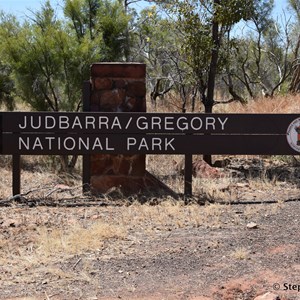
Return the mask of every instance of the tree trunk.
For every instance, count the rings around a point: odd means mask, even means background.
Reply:
[[[290,84],[289,91],[292,93],[299,93],[300,91],[300,61],[298,57],[298,55],[300,47],[300,35],[299,35],[295,51],[295,64],[293,67],[293,72],[292,79]]]
[[[128,23],[126,29],[125,33],[124,50],[125,61],[128,62],[130,61],[130,36],[129,29],[129,25]],[[130,3],[126,0],[124,2],[124,9],[126,16],[128,15],[128,11],[129,5]]]
[[[292,93],[299,93],[300,91],[300,64],[298,64],[294,69],[289,91]]]
[[[219,31],[219,24],[217,20],[216,10],[217,10],[216,6],[220,4],[220,0],[214,0],[215,8],[215,15],[212,24],[212,45],[211,58],[208,77],[207,94],[206,100],[204,104],[205,108],[205,113],[212,113],[213,103],[214,105],[214,99],[215,81],[217,70],[218,60],[220,44]]]
[[[207,96],[205,99],[204,105],[205,109],[205,113],[212,113],[212,109],[214,104],[214,99],[215,81],[217,70],[219,51],[220,44],[219,31],[219,24],[217,20],[217,7],[220,3],[220,0],[214,0],[215,10],[214,19],[213,17],[212,26],[212,45],[211,58],[208,77],[207,92]],[[212,160],[211,155],[204,155],[203,158],[208,164],[212,165]]]
[[[156,82],[150,94],[151,101],[152,105],[154,105],[156,108],[156,101],[157,97],[162,97],[170,91],[173,87],[173,83],[170,83],[168,87],[166,87],[160,91],[161,87],[161,82],[162,78],[158,78],[157,77]]]

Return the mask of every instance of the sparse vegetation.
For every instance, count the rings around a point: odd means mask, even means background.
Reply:
[[[244,260],[249,258],[249,250],[248,250],[243,247],[239,248],[238,248],[232,253],[232,257],[239,260]]]
[[[94,251],[101,248],[105,240],[114,239],[121,239],[125,237],[126,233],[123,226],[104,223],[103,221],[98,221],[86,227],[86,228],[77,224],[72,225],[66,229],[62,228],[52,228],[43,227],[38,229],[38,234],[36,244],[37,253],[42,257],[50,257],[57,254],[81,254],[87,251]]]
[[[22,157],[22,194],[20,198],[11,198],[11,157],[0,156],[1,179],[0,184],[0,298],[23,297],[22,299],[71,299],[144,298],[191,298],[199,294],[216,299],[241,299],[250,300],[264,288],[270,290],[275,282],[299,283],[299,223],[299,203],[285,201],[299,198],[299,162],[297,158],[288,157],[246,156],[235,157],[215,156],[213,161],[228,159],[228,166],[218,168],[219,176],[212,177],[202,174],[193,180],[193,198],[183,199],[157,194],[146,197],[140,194],[127,197],[108,194],[97,197],[82,194],[80,159],[71,175],[57,169],[58,157],[32,156]],[[89,65],[95,61],[136,60],[146,63],[149,95],[148,112],[208,112],[213,110],[217,113],[298,113],[300,109],[299,82],[299,0],[289,1],[296,18],[279,23],[271,16],[273,1],[256,0],[248,2],[237,0],[227,1],[225,7],[220,0],[207,1],[149,1],[156,4],[135,13],[131,5],[140,1],[64,1],[64,17],[60,20],[47,0],[39,12],[32,12],[32,18],[20,24],[15,17],[0,13],[0,39],[2,43],[0,69],[0,109],[31,110],[81,110],[81,82],[89,77]],[[181,156],[147,155],[147,169],[178,194],[183,194],[183,177],[180,171]],[[233,34],[234,24],[241,19],[252,25],[252,33],[241,37]],[[299,296],[286,294],[282,299],[293,300]],[[238,280],[238,287],[230,287],[231,280]]]
[[[278,219],[290,223],[291,231],[297,224],[281,218],[291,214],[291,209],[286,206],[274,204],[239,206],[212,204],[201,206],[195,203],[185,205],[183,201],[168,199],[157,205],[142,204],[135,202],[129,206],[114,207],[51,208],[43,207],[29,208],[18,205],[0,210],[1,226],[0,241],[1,259],[0,257],[1,284],[0,297],[5,300],[7,296],[31,296],[41,300],[45,293],[50,297],[54,295],[74,297],[87,297],[92,290],[95,294],[108,296],[111,290],[122,295],[140,295],[142,288],[154,285],[162,291],[155,279],[158,274],[150,267],[157,261],[163,273],[173,278],[178,278],[181,265],[180,261],[184,260],[187,265],[187,271],[194,278],[193,268],[199,264],[203,267],[196,280],[198,284],[193,289],[193,294],[199,293],[198,287],[203,285],[203,275],[206,276],[205,281],[211,284],[220,284],[215,282],[217,274],[219,279],[228,280],[227,274],[247,274],[249,266],[265,268],[268,261],[268,247],[282,243],[278,229],[270,225],[268,220],[274,220],[279,227]],[[246,229],[246,223],[254,220],[264,229]],[[243,279],[239,277],[239,282],[246,280],[248,288],[261,288],[247,278]],[[143,283],[133,284],[131,278],[144,278]],[[174,261],[178,269],[170,272],[170,261]],[[126,279],[126,285],[115,284],[112,275],[118,281]],[[200,289],[204,295],[212,295],[213,291]],[[272,278],[260,278],[272,285]],[[284,256],[289,250],[288,245],[284,245]],[[246,270],[235,265],[241,262]],[[276,250],[277,256],[281,254],[280,247]],[[277,268],[277,261],[273,268]]]

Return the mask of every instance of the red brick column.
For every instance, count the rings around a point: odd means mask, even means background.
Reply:
[[[90,111],[113,112],[146,112],[146,89],[145,84],[146,68],[144,64],[134,63],[97,63],[92,65],[91,70],[92,89],[90,103]],[[139,192],[143,190],[145,185],[144,179],[145,173],[145,155],[110,155],[98,154],[91,156],[91,181],[90,179],[92,193],[105,193],[113,187],[119,188],[125,195]]]

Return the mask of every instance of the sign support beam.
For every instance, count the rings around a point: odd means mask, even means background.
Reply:
[[[184,192],[185,198],[188,198],[192,196],[192,180],[193,170],[192,159],[192,155],[190,154],[186,154],[185,157],[185,162],[184,181]]]
[[[12,167],[13,171],[12,173],[13,179],[12,177],[13,185],[13,196],[19,195],[20,194],[21,178],[21,171],[20,164],[21,156],[17,154],[14,154],[12,158]]]
[[[86,154],[82,156],[82,184],[83,182],[82,191],[84,195],[90,191],[90,171],[91,167],[90,158],[90,154]],[[89,109],[89,105],[91,94],[91,86],[90,81],[85,81],[83,85],[82,95],[83,111],[88,113]]]

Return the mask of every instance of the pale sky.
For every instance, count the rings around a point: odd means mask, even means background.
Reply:
[[[45,1],[41,0],[0,0],[0,10],[4,11],[6,13],[10,13],[15,15],[19,18],[21,18],[27,15],[31,15],[29,10],[34,11],[36,11],[40,9],[42,5]],[[63,1],[55,0],[50,0],[51,3],[53,7],[58,9],[59,11],[59,7],[61,7],[63,3]]]
[[[29,13],[30,14],[27,9],[33,10],[34,11],[39,10],[39,9],[44,1],[42,0],[0,0],[0,10],[2,10],[7,13],[11,13],[19,17],[21,17]],[[281,13],[282,9],[286,8],[287,4],[287,0],[275,0],[276,8],[274,14],[277,15]],[[61,0],[52,0],[50,1],[53,7],[58,9],[63,5],[63,1]],[[138,3],[136,4],[137,8],[141,8],[142,4],[143,3]]]

